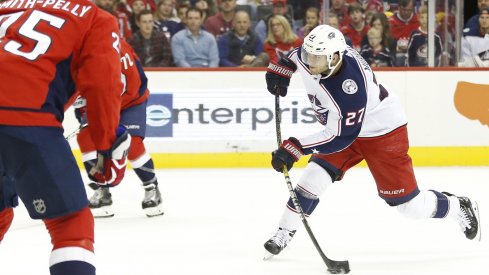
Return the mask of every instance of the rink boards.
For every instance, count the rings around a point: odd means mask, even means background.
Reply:
[[[270,151],[276,148],[274,109],[274,98],[266,90],[263,70],[232,71],[226,70],[197,70],[187,71],[175,69],[171,70],[147,70],[151,94],[147,108],[147,136],[145,143],[158,168],[175,167],[269,167]],[[488,70],[391,70],[376,71],[376,78],[390,87],[390,92],[399,96],[409,120],[408,128],[411,147],[410,153],[416,166],[442,166],[453,165],[462,166],[489,165],[489,126],[482,123],[489,124],[488,102],[489,91]],[[282,115],[282,137],[301,136],[320,131],[322,126],[316,122],[303,88],[301,76],[293,75],[287,97],[281,99]],[[78,126],[69,109],[65,123],[66,134]],[[77,156],[80,156],[73,138],[71,143]],[[303,158],[298,166],[303,166],[308,158]]]

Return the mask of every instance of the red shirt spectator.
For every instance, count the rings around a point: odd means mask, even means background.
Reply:
[[[394,15],[389,18],[390,29],[392,37],[397,41],[397,53],[405,53],[407,49],[408,40],[412,32],[418,29],[420,25],[419,20],[417,16],[414,12],[414,5],[413,0],[400,0],[399,5],[399,9]]]
[[[217,38],[221,35],[233,28],[232,22],[235,14],[237,4],[235,0],[218,0],[219,7],[220,11],[214,15],[207,18],[204,25],[204,29],[212,34]]]

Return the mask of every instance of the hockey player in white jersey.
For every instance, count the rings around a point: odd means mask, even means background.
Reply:
[[[377,81],[370,67],[356,51],[346,45],[343,33],[327,25],[319,25],[307,35],[301,48],[296,48],[276,64],[270,64],[266,74],[267,90],[275,95],[286,96],[290,78],[295,71],[302,76],[307,95],[318,120],[325,127],[320,132],[304,137],[291,137],[283,142],[282,146],[272,153],[272,167],[280,173],[285,165],[289,170],[299,158],[305,155],[312,155],[295,189],[299,202],[306,216],[310,216],[316,207],[323,192],[336,181],[340,180],[347,171],[364,159],[375,180],[379,195],[389,205],[397,208],[400,213],[412,218],[445,218],[457,221],[466,237],[471,240],[480,240],[480,227],[477,203],[469,198],[456,196],[446,192],[419,190],[408,151],[409,146],[407,130],[407,120],[398,99],[383,85]],[[266,250],[273,255],[279,254],[292,239],[301,222],[293,203],[289,198],[277,231],[264,245]]]

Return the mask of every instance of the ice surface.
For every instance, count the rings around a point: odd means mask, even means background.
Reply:
[[[113,275],[166,274],[173,275],[201,274],[224,275],[269,275],[326,274],[326,268],[303,228],[295,235],[294,239],[282,254],[267,261],[262,260],[264,253],[263,244],[274,232],[288,196],[288,191],[282,175],[270,169],[162,169],[157,172],[164,201],[165,215],[148,219],[141,208],[143,189],[133,171],[129,171],[123,183],[113,190],[115,217],[96,220],[96,250],[98,275]],[[351,274],[405,275],[442,274],[487,274],[489,258],[489,238],[484,230],[481,243],[467,241],[455,222],[444,220],[411,220],[403,217],[377,196],[375,184],[367,168],[355,168],[348,172],[343,180],[327,190],[309,223],[324,252],[333,259],[350,261]],[[49,237],[42,222],[31,220],[22,205],[15,209],[14,223],[0,246],[0,275],[47,275],[49,254],[51,249]],[[478,200],[483,227],[489,219],[489,167],[415,168],[420,189],[432,189],[451,192],[457,195],[467,195]],[[294,168],[291,172],[292,181],[296,183],[303,169]]]

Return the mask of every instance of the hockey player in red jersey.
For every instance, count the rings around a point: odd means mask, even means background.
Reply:
[[[270,64],[266,74],[267,88],[271,94],[285,96],[291,75],[296,71],[301,75],[310,101],[319,123],[324,126],[324,130],[311,135],[299,138],[292,137],[284,141],[281,147],[272,153],[272,167],[280,173],[284,167],[291,169],[294,163],[304,155],[312,155],[295,189],[299,202],[306,216],[311,215],[324,191],[335,182],[340,181],[346,172],[361,161],[365,160],[375,180],[379,196],[389,205],[397,208],[400,213],[412,218],[446,218],[458,222],[467,239],[480,240],[480,227],[477,203],[466,197],[460,197],[444,192],[420,190],[417,184],[408,150],[407,120],[398,99],[386,86],[377,81],[371,68],[355,50],[347,46],[342,33],[327,25],[320,25],[311,31],[300,48],[295,49],[277,64]],[[273,255],[277,255],[290,242],[301,222],[293,203],[290,198],[275,235],[264,244],[266,250]]]
[[[20,1],[12,0],[0,2],[0,123],[0,240],[2,240],[13,219],[13,208],[18,205],[18,197],[22,200],[31,218],[42,219],[50,235],[53,247],[49,261],[50,275],[95,275],[94,236],[94,223],[80,172],[70,147],[63,135],[64,106],[78,89],[87,102],[87,118],[93,128],[90,132],[91,138],[96,141],[97,163],[90,172],[90,178],[99,184],[113,186],[122,180],[125,169],[125,158],[130,141],[126,128],[118,126],[122,87],[120,73],[118,28],[114,18],[88,0],[50,1]]]
[[[161,195],[158,186],[158,182],[155,174],[153,161],[150,155],[146,152],[143,140],[145,136],[146,126],[146,107],[149,94],[147,87],[147,79],[142,67],[141,62],[131,46],[126,41],[121,41],[121,62],[124,90],[122,95],[121,114],[120,123],[126,126],[131,136],[131,145],[128,155],[128,159],[131,163],[133,169],[142,182],[145,193],[142,203],[142,208],[148,217],[158,216],[163,214]],[[86,108],[85,99],[80,97],[74,104],[76,116],[83,127],[77,137],[77,141],[82,153],[82,158],[86,171],[90,171],[95,164],[96,156],[96,149],[89,132],[90,125],[86,124]],[[96,186],[95,191],[90,200],[89,206],[92,210],[92,214],[96,217],[112,217],[114,213],[111,206],[112,202],[111,193],[107,187],[90,184],[90,186]]]

